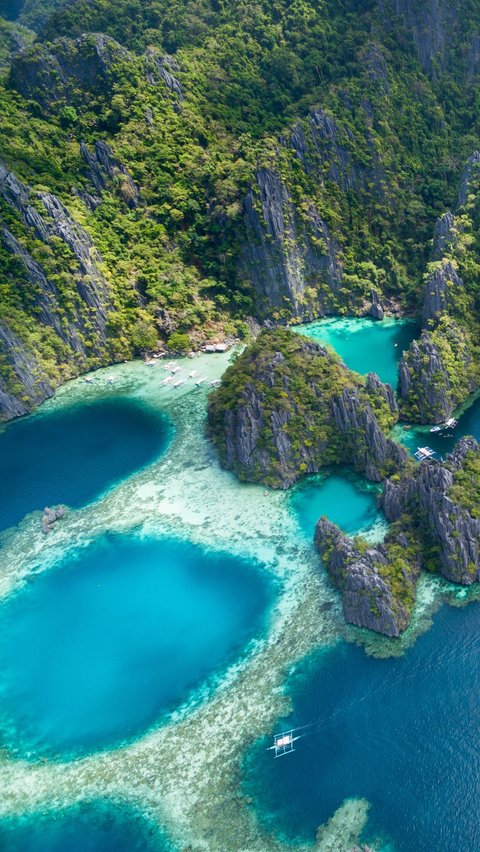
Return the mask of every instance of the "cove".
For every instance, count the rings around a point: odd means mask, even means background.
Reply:
[[[282,832],[287,838],[313,841],[316,827],[326,822],[347,797],[365,797],[372,804],[363,842],[380,838],[397,852],[449,852],[480,849],[480,824],[478,818],[478,794],[480,786],[480,717],[478,707],[480,683],[480,603],[473,603],[463,610],[444,606],[435,616],[433,626],[404,657],[379,660],[367,656],[360,647],[343,643],[310,659],[296,674],[291,689],[294,711],[288,719],[279,721],[276,731],[317,721],[298,742],[296,752],[275,761],[266,749],[271,740],[258,743],[248,755],[245,766],[247,793],[253,797],[258,813],[272,832]]]
[[[251,637],[263,627],[273,588],[255,563],[226,554],[207,551],[193,544],[168,538],[141,538],[136,536],[104,535],[88,546],[67,554],[59,564],[42,572],[0,605],[0,732],[3,742],[16,754],[32,759],[44,756],[70,757],[117,745],[147,731],[158,720],[189,697],[193,689],[240,654]]]
[[[331,474],[328,478],[317,476],[309,477],[293,488],[290,499],[290,504],[304,534],[312,542],[316,524],[321,515],[325,515],[345,532],[351,534],[356,534],[362,531],[366,531],[383,517],[376,507],[374,490],[361,487],[356,481],[337,474]]]
[[[172,852],[172,848],[156,828],[129,808],[106,802],[86,802],[59,812],[36,813],[31,815],[0,820],[0,849],[4,852],[85,852]]]
[[[168,419],[140,402],[123,398],[78,404],[55,412],[40,412],[8,424],[0,434],[0,529],[5,529],[17,523],[29,512],[43,509],[46,505],[60,503],[73,507],[84,506],[102,494],[106,489],[156,459],[168,446],[173,430]]]
[[[363,374],[376,371],[382,381],[390,383],[396,389],[398,378],[398,364],[404,350],[408,349],[411,342],[418,334],[418,327],[414,321],[389,318],[382,321],[366,318],[350,317],[352,318],[329,318],[296,327],[292,329],[321,343],[327,344],[333,348],[349,368]]]
[[[471,435],[480,441],[480,398],[477,398],[464,412],[460,417],[458,424],[454,430],[431,433],[428,427],[412,427],[411,429],[398,431],[398,436],[411,452],[415,452],[418,447],[427,444],[441,457],[452,450],[456,442],[465,435]]]

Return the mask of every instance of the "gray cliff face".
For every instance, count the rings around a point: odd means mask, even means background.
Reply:
[[[25,226],[31,229],[37,239],[47,244],[56,236],[70,249],[78,270],[72,274],[72,289],[68,304],[64,304],[63,296],[49,279],[41,265],[6,227],[0,230],[4,245],[22,264],[31,287],[30,295],[38,311],[38,320],[43,326],[51,328],[59,339],[71,352],[70,362],[74,372],[80,372],[91,357],[98,357],[102,363],[108,360],[107,347],[107,328],[110,299],[109,289],[100,269],[101,259],[86,231],[72,218],[68,210],[57,197],[48,193],[35,193],[4,167],[0,165],[0,196],[17,212]],[[44,374],[36,356],[20,329],[11,329],[3,322],[1,348],[15,378],[15,390],[3,380],[0,392],[0,421],[25,413],[52,393],[59,381]],[[45,210],[44,214],[39,212],[40,205]]]
[[[273,487],[288,488],[303,475],[317,472],[327,464],[339,463],[349,465],[372,481],[379,482],[391,471],[399,470],[408,456],[404,448],[387,438],[380,427],[374,408],[380,406],[391,422],[395,422],[397,407],[391,387],[383,384],[375,374],[370,374],[364,386],[351,384],[335,394],[334,385],[325,392],[323,385],[324,379],[309,379],[306,395],[310,397],[302,408],[303,398],[297,387],[296,374],[300,368],[297,351],[295,365],[291,367],[281,351],[276,351],[265,360],[257,355],[250,378],[235,384],[235,399],[220,408],[213,393],[209,408],[209,425],[225,467],[234,471],[244,480],[264,483]],[[301,354],[307,370],[309,360],[325,359],[325,365],[320,368],[319,375],[327,375],[332,363],[330,354],[315,342],[301,341]],[[342,385],[348,381],[348,371],[340,364],[333,368],[346,373],[340,379]]]
[[[316,207],[312,204],[307,212],[305,221],[301,221],[281,177],[271,169],[263,168],[258,171],[256,191],[251,190],[244,201],[246,238],[241,261],[241,274],[251,280],[257,296],[258,314],[263,317],[275,311],[286,310],[299,319],[308,320],[329,310],[329,293],[337,293],[341,286],[342,268],[337,256],[337,248]]]
[[[335,425],[339,432],[343,437],[342,445],[344,458],[352,464],[356,470],[365,472],[366,477],[372,481],[380,482],[384,477],[382,472],[389,462],[396,468],[402,465],[407,456],[406,451],[397,443],[385,437],[379,425],[373,410],[364,400],[359,397],[358,391],[343,389],[339,396],[332,400],[332,412]],[[382,384],[377,376],[370,374],[375,379],[370,379],[372,391],[375,382],[378,389],[382,388],[381,394],[390,401],[391,388]],[[392,411],[397,410],[393,399],[392,402]],[[357,439],[359,432],[362,436],[362,440]]]
[[[422,325],[424,330],[419,340],[412,343],[408,351],[404,353],[399,366],[399,389],[402,417],[422,423],[439,423],[449,417],[454,409],[478,388],[478,378],[473,362],[471,334],[465,329],[461,319],[456,323],[456,306],[460,294],[462,303],[468,298],[473,311],[473,299],[465,290],[464,284],[448,255],[455,253],[458,243],[458,233],[460,226],[452,213],[448,210],[436,223],[433,237],[432,260],[440,263],[429,275],[426,281],[423,294]],[[480,176],[480,152],[476,151],[468,160],[462,175],[459,197],[459,207],[466,203],[469,192],[476,189],[475,182]],[[429,332],[438,328],[441,321],[441,339]],[[444,351],[450,351],[450,356],[446,359]]]
[[[96,197],[89,194],[79,193],[89,206],[94,209],[101,201],[102,193],[107,187],[109,182],[117,179],[121,196],[127,205],[133,209],[137,207],[140,201],[138,188],[124,166],[115,157],[109,145],[102,140],[96,140],[93,152],[83,141],[80,145],[80,152],[87,166],[86,174],[96,192]]]
[[[46,112],[50,112],[60,104],[74,102],[78,94],[79,87],[94,93],[110,91],[115,75],[115,64],[133,61],[131,54],[113,39],[103,34],[87,34],[73,40],[65,38],[58,39],[48,47],[37,43],[15,54],[10,70],[9,85],[27,99],[37,101]]]
[[[454,481],[455,472],[461,469],[468,452],[479,453],[480,447],[473,438],[463,438],[457,444],[452,454],[448,455],[444,464],[425,462],[418,465],[413,474],[404,476],[400,481],[387,480],[382,498],[382,506],[388,519],[394,521],[401,519],[404,512],[408,512],[418,527],[420,535],[433,545],[436,565],[440,574],[448,580],[467,586],[480,580],[480,520],[472,516],[468,510],[454,501],[449,493]]]
[[[372,546],[361,550],[353,540],[344,535],[340,529],[323,516],[317,523],[315,533],[315,545],[334,584],[341,591],[344,617],[346,621],[359,627],[367,628],[391,637],[397,637],[408,625],[410,613],[407,607],[394,595],[388,576],[388,552],[383,545]],[[405,571],[402,579],[404,587],[413,593],[419,574],[418,565],[413,565],[410,571]],[[401,535],[398,544],[402,544]]]
[[[419,341],[413,341],[408,352],[403,355],[399,365],[399,395],[404,400],[408,400],[411,394],[416,399],[415,420],[421,423],[440,423],[450,417],[454,408],[454,403],[450,394],[450,380],[449,375],[443,364],[440,352],[432,340],[429,332],[423,332]]]
[[[463,283],[451,262],[447,261],[430,275],[425,285],[422,318],[423,325],[427,325],[436,324],[441,314],[449,309],[449,284],[463,289]]]
[[[454,216],[450,211],[446,211],[442,216],[437,219],[434,230],[432,253],[431,257],[433,261],[441,260],[447,251],[455,250],[458,242],[456,233]]]
[[[182,87],[178,79],[175,77],[173,72],[178,72],[179,68],[175,58],[168,55],[159,55],[155,49],[150,47],[145,54],[145,70],[147,81],[152,85],[156,85],[162,82],[175,98],[180,102],[184,99]]]
[[[38,363],[33,352],[27,349],[20,337],[4,324],[0,322],[0,355],[13,369],[18,385],[12,390],[4,379],[0,376],[0,421],[23,415],[31,410],[32,406],[40,403],[53,394],[53,384],[45,375]],[[18,395],[18,387],[22,389]]]
[[[34,229],[36,238],[47,244],[53,236],[58,237],[67,245],[78,263],[79,274],[76,280],[77,291],[85,306],[94,312],[96,329],[100,339],[105,341],[109,297],[107,285],[99,267],[102,261],[88,234],[71,216],[67,209],[57,197],[49,193],[34,194],[30,188],[19,181],[14,174],[0,164],[0,194],[10,206],[18,212],[25,225]],[[42,216],[32,203],[35,199],[39,199],[49,217]]]
[[[422,66],[431,76],[435,76],[436,68],[444,69],[447,59],[447,49],[459,18],[459,8],[457,0],[421,0],[379,0],[379,5],[387,21],[395,17],[403,21],[406,30],[410,32]]]

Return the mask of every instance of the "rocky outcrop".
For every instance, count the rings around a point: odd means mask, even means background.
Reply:
[[[23,223],[37,240],[52,246],[53,237],[59,239],[68,247],[72,257],[71,289],[67,299],[51,281],[40,264],[8,227],[3,227],[0,231],[5,247],[20,261],[29,284],[29,305],[35,307],[36,320],[40,327],[52,329],[59,342],[58,351],[68,355],[70,369],[63,373],[64,377],[81,371],[91,358],[98,358],[97,364],[108,360],[108,317],[111,306],[110,292],[100,267],[102,261],[88,234],[72,217],[67,209],[57,197],[49,193],[35,193],[6,168],[0,166],[0,195],[18,215]],[[51,363],[47,374],[34,347],[34,340],[30,344],[27,329],[12,327],[5,317],[0,332],[0,349],[5,366],[0,383],[0,420],[4,420],[27,412],[51,394],[63,377],[53,375]]]
[[[459,19],[459,12],[456,4],[445,0],[408,0],[378,0],[378,4],[387,23],[393,21],[396,17],[402,21],[406,30],[410,32],[421,63],[425,71],[432,76],[436,76],[438,70],[445,68],[448,58],[447,50],[455,31],[455,27]]]
[[[12,62],[9,79],[10,86],[26,98],[38,102],[47,113],[57,109],[60,104],[75,104],[81,95],[80,88],[92,94],[108,94],[115,80],[116,67],[126,63],[131,63],[135,60],[130,53],[113,39],[103,34],[85,34],[74,40],[63,38],[57,40],[48,46],[37,43],[15,54]]]
[[[423,325],[427,325],[436,324],[444,311],[448,311],[451,304],[449,297],[449,292],[454,286],[463,290],[463,282],[459,277],[453,265],[450,261],[446,261],[439,267],[435,269],[429,276],[425,285],[422,318]]]
[[[422,323],[424,329],[420,339],[412,342],[409,350],[403,354],[399,367],[399,389],[402,418],[422,423],[439,423],[449,417],[456,407],[480,386],[480,372],[475,365],[477,360],[475,336],[472,332],[471,318],[475,315],[475,298],[458,273],[456,263],[452,259],[460,245],[460,234],[464,231],[465,219],[457,218],[448,210],[435,224],[430,271],[426,279],[423,294]],[[462,176],[459,198],[460,207],[465,204],[470,191],[478,191],[480,152],[475,152],[468,160]]]
[[[84,142],[80,142],[80,152],[87,166],[86,174],[96,193],[96,197],[86,193],[85,199],[88,206],[95,208],[100,203],[103,192],[110,181],[116,180],[121,197],[130,208],[136,208],[139,203],[139,190],[124,165],[116,159],[110,146],[102,140],[96,140],[92,152]]]
[[[42,528],[44,533],[47,534],[50,532],[56,522],[64,517],[67,509],[63,506],[58,506],[53,508],[45,507],[42,518]]]
[[[377,291],[372,289],[371,294],[371,303],[370,314],[374,319],[383,320],[385,315],[385,309],[383,304]]]
[[[357,542],[344,535],[340,529],[323,516],[317,523],[315,533],[315,545],[334,584],[341,591],[344,617],[346,622],[394,637],[398,636],[408,625],[420,570],[418,561],[414,559],[411,564],[406,560],[402,561],[396,571],[392,568],[391,555],[388,545],[382,544],[369,546],[364,542]],[[400,532],[396,540],[396,546],[408,551],[412,543]]]
[[[279,174],[268,168],[262,168],[257,173],[256,187],[247,194],[244,204],[244,215],[246,238],[241,259],[240,274],[252,282],[256,295],[258,316],[267,316],[276,311],[305,320],[309,319],[331,310],[332,296],[341,289],[342,267],[337,255],[337,248],[326,225],[315,206],[310,204],[302,220],[292,201],[288,190]]]
[[[480,530],[477,464],[480,458],[480,445],[472,438],[464,438],[459,441],[454,450],[446,459],[445,463],[423,462],[410,473],[399,479],[387,480],[382,498],[382,506],[388,520],[414,526],[423,543],[423,563],[452,582],[468,585],[480,579]]]
[[[472,181],[480,176],[480,151],[476,150],[468,159],[462,174],[458,199],[458,206],[462,207],[466,204],[471,187]]]
[[[159,55],[155,48],[149,47],[145,54],[145,72],[147,80],[151,85],[157,85],[162,82],[165,86],[178,101],[183,101],[183,91],[179,80],[175,77],[173,72],[179,72],[179,67],[175,58],[169,55]]]
[[[54,389],[54,384],[50,378],[46,376],[32,350],[27,347],[22,339],[5,324],[0,322],[0,359],[2,363],[2,372],[0,376],[0,421],[23,415],[52,394]]]
[[[470,333],[445,315],[433,331],[424,331],[418,341],[413,341],[408,352],[404,353],[399,366],[399,389],[401,400],[400,410],[403,417],[419,423],[439,423],[450,417],[452,413],[480,384],[480,371],[475,354],[475,349]]]
[[[457,246],[458,241],[457,236],[454,217],[450,211],[446,211],[442,216],[437,219],[434,230],[432,253],[432,261],[440,261],[444,256],[446,252],[454,251]]]
[[[316,343],[284,330],[264,332],[224,375],[220,388],[211,395],[209,405],[209,430],[225,467],[234,471],[243,480],[260,482],[278,488],[288,488],[302,475],[316,472],[326,465],[338,463],[349,465],[374,481],[381,481],[389,471],[397,470],[406,460],[406,450],[386,437],[387,429],[397,420],[396,406],[391,389],[371,374],[366,381],[346,368],[337,358]]]
[[[47,244],[53,237],[57,237],[67,245],[78,264],[79,272],[76,282],[78,294],[87,307],[95,312],[96,330],[100,339],[105,340],[106,320],[109,300],[107,284],[100,270],[101,258],[96,250],[88,233],[74,220],[65,206],[55,195],[43,192],[34,194],[31,189],[16,178],[14,174],[0,164],[0,195],[20,216],[25,225],[33,229],[36,238]],[[37,210],[38,202],[42,204],[48,216],[47,218]]]

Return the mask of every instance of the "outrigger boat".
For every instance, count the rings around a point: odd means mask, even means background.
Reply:
[[[274,743],[267,749],[275,751],[274,757],[276,758],[294,751],[294,742],[302,737],[299,735],[295,735],[295,729],[274,736]]]

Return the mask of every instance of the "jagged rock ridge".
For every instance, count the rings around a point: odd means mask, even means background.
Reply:
[[[397,407],[391,388],[385,385],[373,374],[364,379],[348,370],[338,358],[314,342],[282,329],[262,333],[258,339],[225,373],[220,388],[212,394],[209,403],[209,430],[224,466],[234,471],[242,480],[262,482],[275,487],[288,488],[302,475],[316,472],[326,464],[347,463],[373,481],[380,481],[390,471],[398,469],[406,458],[405,450],[385,435],[397,418]]]

